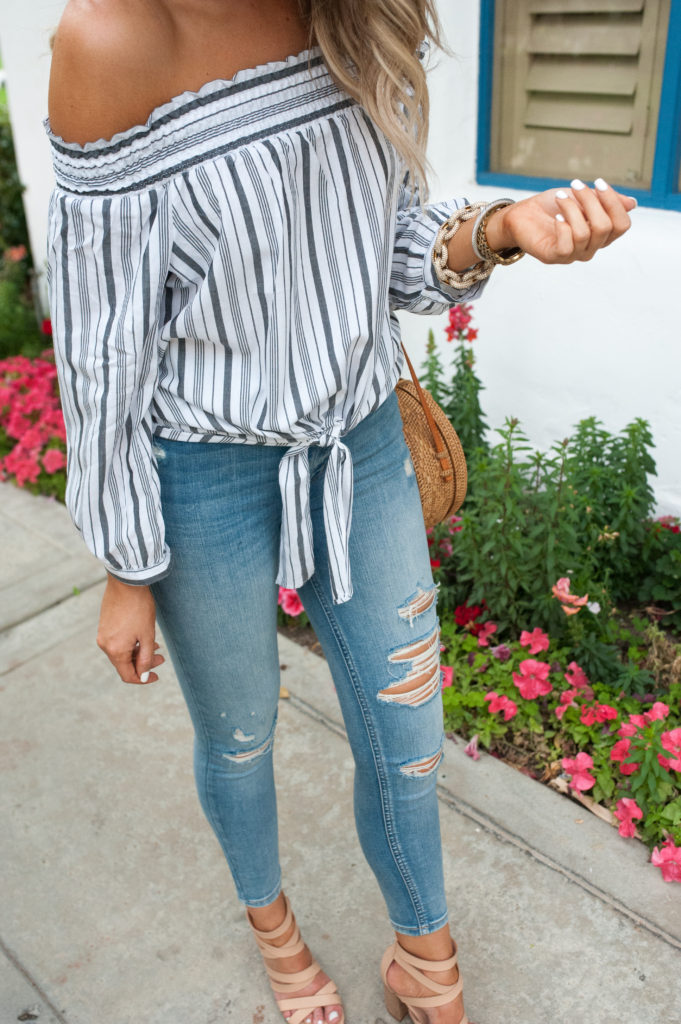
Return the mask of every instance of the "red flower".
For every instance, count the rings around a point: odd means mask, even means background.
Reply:
[[[430,560],[430,564],[432,568],[439,568],[441,564],[441,563],[440,559],[436,559],[432,558]]]
[[[587,726],[593,725],[597,720],[597,713],[595,708],[584,705],[581,710],[580,719],[581,723]]]
[[[527,659],[519,664],[520,673],[512,672],[514,683],[518,688],[522,697],[526,699],[533,699],[541,695],[548,694],[552,689],[552,685],[548,679],[550,668],[548,664],[531,659]]]
[[[642,819],[643,815],[641,808],[637,805],[636,801],[630,798],[623,798],[618,801],[616,809],[613,814],[620,822],[618,831],[621,836],[633,838],[635,835],[635,830],[634,819]]]
[[[571,775],[570,784],[570,788],[580,791],[584,791],[591,788],[595,785],[596,779],[589,773],[593,766],[593,761],[592,757],[584,752],[579,752],[575,759],[563,758],[561,762],[563,768],[565,772]]]
[[[555,709],[555,715],[560,721],[569,707],[578,707],[574,699],[578,692],[576,688],[571,688],[561,694],[559,700],[559,705]]]
[[[676,881],[681,883],[681,847],[677,847],[672,839],[669,838],[663,843],[661,852],[656,846],[652,852],[651,863],[655,866],[660,866],[663,879],[666,882]]]
[[[502,710],[505,722],[509,720],[516,714],[518,709],[516,703],[511,699],[505,695],[499,695],[494,691],[490,691],[485,696],[485,700],[489,702],[489,709],[493,714]]]
[[[66,456],[60,449],[50,448],[45,453],[42,458],[43,467],[48,474],[53,474],[66,466]]]
[[[676,728],[662,733],[661,740],[662,745],[672,756],[670,759],[664,758],[667,763],[662,767],[672,768],[676,771],[681,772],[681,727]]]
[[[577,689],[584,689],[590,686],[590,681],[582,670],[574,660],[568,666],[568,670],[564,676],[569,685]]]
[[[548,650],[549,646],[549,636],[537,626],[531,633],[525,630],[521,631],[520,640],[521,646],[529,646],[530,654],[535,655],[543,651]]]
[[[464,753],[471,757],[474,761],[480,759],[480,754],[478,750],[478,735],[475,734],[464,749]]]
[[[298,616],[305,610],[296,590],[279,587],[278,602],[285,614],[294,617]]]
[[[477,635],[479,645],[485,647],[489,646],[489,637],[497,631],[497,624],[490,621],[482,625]]]
[[[441,689],[447,688],[451,686],[453,682],[453,668],[450,666],[441,666]]]
[[[613,720],[617,718],[619,713],[615,708],[606,704],[598,704],[596,708],[596,722],[603,723],[609,720]]]
[[[452,340],[454,334],[460,334],[467,328],[472,319],[470,312],[471,305],[464,303],[450,308],[449,315],[449,325],[446,331],[449,340]]]
[[[464,604],[455,608],[454,617],[456,624],[463,627],[474,621],[479,617],[483,610],[481,606],[475,605],[470,607]]]
[[[616,762],[620,762],[620,770],[623,775],[631,775],[640,768],[640,763],[624,763],[626,758],[630,755],[631,739],[624,738],[615,743],[610,753],[610,759]]]
[[[42,320],[41,328],[41,332],[48,337],[52,337],[52,326],[51,321],[48,317]]]

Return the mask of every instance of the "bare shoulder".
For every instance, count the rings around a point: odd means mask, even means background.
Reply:
[[[104,138],[144,121],[155,104],[154,87],[161,55],[172,49],[172,34],[163,3],[152,0],[69,0],[55,34],[49,87],[48,110],[52,131],[66,140],[82,144]]]

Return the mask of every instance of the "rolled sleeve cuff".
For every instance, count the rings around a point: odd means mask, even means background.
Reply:
[[[118,568],[113,568],[105,563],[107,571],[113,577],[129,585],[136,586],[147,586],[163,579],[169,574],[171,567],[171,555],[170,550],[166,548],[162,562],[154,566],[133,570],[125,570]]]

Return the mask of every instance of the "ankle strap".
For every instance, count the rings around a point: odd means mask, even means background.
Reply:
[[[429,971],[434,973],[447,971],[457,965],[458,952],[456,944],[452,938],[452,943],[454,948],[454,952],[452,956],[444,960],[435,961],[422,959],[415,956],[407,951],[400,945],[398,941],[395,941],[393,954],[396,961],[406,969],[410,965],[422,971]],[[429,984],[436,984],[429,979],[426,979]]]

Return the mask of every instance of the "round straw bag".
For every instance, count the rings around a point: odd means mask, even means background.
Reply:
[[[467,467],[464,453],[456,432],[443,411],[428,392],[421,387],[410,360],[403,346],[404,355],[413,380],[399,379],[396,389],[405,439],[411,455],[420,494],[426,529],[445,520],[459,509],[465,497],[467,486]]]

